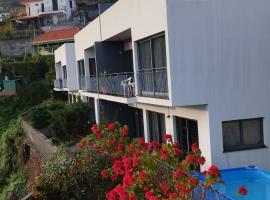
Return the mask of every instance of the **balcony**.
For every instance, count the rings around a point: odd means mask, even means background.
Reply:
[[[50,14],[62,12],[62,13],[66,12],[67,8],[66,10],[66,6],[61,6],[63,7],[60,7],[56,10],[51,7],[47,7],[43,9],[41,8],[42,9],[38,9],[38,12],[40,15],[45,14]]]
[[[86,88],[87,92],[91,92],[98,93],[98,80],[97,76],[93,75],[95,76],[86,76]]]
[[[58,80],[54,80],[54,88],[57,89],[63,89],[63,84],[62,79],[56,79]]]
[[[167,72],[167,68],[152,68],[150,69],[146,69],[140,70],[137,72],[138,86],[138,92],[140,96],[154,97],[161,98],[168,98],[168,89]]]
[[[86,76],[86,88],[87,92],[91,92],[109,95],[126,97],[127,98],[135,96],[135,94],[134,73],[130,72],[127,72],[123,73],[117,73],[100,75],[99,77],[95,76]]]
[[[79,78],[79,90],[85,90],[86,88],[86,83],[85,85],[86,79],[85,75],[80,75]]]
[[[134,73],[132,72],[126,72],[124,73],[117,73],[101,75],[99,77],[99,93],[104,94],[119,96],[128,97],[126,98],[135,96],[134,93],[135,90],[134,85],[135,87],[134,80]]]

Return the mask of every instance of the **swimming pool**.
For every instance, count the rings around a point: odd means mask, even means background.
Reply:
[[[224,183],[213,186],[219,193],[225,196],[217,199],[244,200],[270,200],[270,172],[254,167],[244,167],[242,168],[238,168],[223,170],[221,172],[221,178]],[[241,196],[238,194],[238,190],[242,185],[247,189],[248,193],[246,196]],[[208,200],[213,199],[213,194],[207,194]]]

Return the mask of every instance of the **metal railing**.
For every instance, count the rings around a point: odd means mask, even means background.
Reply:
[[[86,88],[86,84],[85,81],[86,83],[86,79],[85,75],[79,75],[79,89],[81,90],[85,90]]]
[[[99,93],[104,94],[115,95],[119,96],[130,97],[134,96],[134,73],[132,72],[126,72],[122,73],[117,73],[100,75],[99,78],[98,82],[99,84]]]
[[[96,75],[92,76],[86,76],[86,88],[87,92],[93,92],[98,93],[98,79]]]
[[[143,96],[147,96],[163,98],[168,98],[168,85],[167,72],[167,68],[165,67],[163,68],[158,68],[144,69],[137,71],[138,89],[138,91],[139,95]]]
[[[63,84],[62,79],[56,79],[58,80],[54,80],[54,88],[61,89],[63,89]]]
[[[67,85],[67,79],[66,78],[62,80],[63,88],[68,88]]]
[[[67,11],[66,6],[61,6],[63,7],[58,7],[58,9],[53,9],[53,7],[45,7],[43,10],[42,8],[38,9],[38,13],[40,14],[45,13],[52,12]]]

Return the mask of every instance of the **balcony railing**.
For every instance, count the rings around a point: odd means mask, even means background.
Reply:
[[[138,87],[138,91],[139,95],[144,96],[156,97],[163,98],[167,98],[168,96],[168,86],[167,73],[167,69],[166,67],[164,68],[155,68],[139,70],[137,73]]]
[[[61,79],[56,79],[58,80],[54,80],[54,88],[59,89],[63,89],[63,84]]]
[[[85,90],[86,89],[85,85],[86,77],[84,75],[80,75],[79,78],[79,89],[81,90]]]
[[[62,12],[67,10],[66,7],[67,6],[61,6],[63,7],[59,7],[57,8],[59,9],[55,10],[51,7],[47,7],[43,9],[42,8],[38,9],[38,13],[40,14],[45,13],[57,12],[62,11]]]
[[[68,88],[67,85],[67,79],[64,79],[62,80],[63,88]]]
[[[102,75],[99,76],[99,92],[102,94],[106,94],[119,96],[130,97],[134,96],[134,73],[130,72],[127,72],[123,73],[118,73]]]
[[[119,96],[130,97],[134,96],[134,74],[131,72],[123,72],[125,73],[120,73],[106,74],[98,76],[87,76],[85,77],[86,85],[86,90],[89,92],[99,93],[103,94],[114,95]]]
[[[98,80],[97,76],[93,75],[95,76],[86,76],[86,88],[87,92],[93,92],[97,93],[98,91]]]

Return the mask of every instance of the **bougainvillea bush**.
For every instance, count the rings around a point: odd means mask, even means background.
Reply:
[[[93,125],[91,129],[91,134],[82,140],[77,145],[77,162],[82,166],[82,160],[91,161],[85,163],[89,168],[92,164],[92,169],[96,167],[98,162],[93,162],[93,152],[99,155],[103,155],[101,160],[106,160],[106,163],[99,163],[98,169],[93,170],[97,173],[98,185],[102,185],[96,193],[95,197],[91,196],[80,199],[96,199],[119,200],[187,200],[192,199],[192,193],[200,184],[199,180],[192,175],[193,171],[198,171],[205,162],[205,158],[202,156],[197,144],[192,145],[191,151],[188,155],[182,150],[178,144],[172,141],[171,135],[163,135],[163,145],[153,141],[149,143],[145,142],[144,138],[128,139],[128,127],[115,122],[107,125]],[[47,164],[45,166],[43,174],[40,179],[42,183],[36,189],[36,193],[41,194],[41,187],[43,192],[52,188],[43,187],[50,181],[52,186],[54,181],[61,180],[57,188],[66,186],[67,177],[73,176],[74,169],[68,169],[63,173],[60,169],[65,165],[73,166],[75,164],[61,163],[59,160],[55,170]],[[220,173],[217,167],[213,165],[208,170],[203,172],[206,181],[204,187],[210,188],[212,184],[220,182]],[[74,183],[77,181],[82,184],[83,191],[93,188],[78,179]],[[102,197],[98,196],[99,192],[104,192]],[[204,195],[198,195],[203,199]],[[82,180],[87,177],[82,176]],[[85,174],[89,176],[89,172]],[[73,199],[78,199],[74,196]],[[60,194],[58,189],[58,196]]]
[[[118,123],[112,123],[107,125],[94,125],[91,130],[92,134],[83,140],[78,145],[78,149],[82,150],[86,148],[92,148],[96,151],[105,154],[110,155],[112,164],[109,168],[102,170],[101,174],[104,179],[109,180],[114,183],[114,187],[106,193],[106,199],[111,200],[126,200],[145,199],[149,200],[168,199],[191,199],[192,192],[199,184],[199,180],[192,176],[192,172],[198,170],[205,162],[205,158],[201,156],[201,152],[197,144],[193,144],[191,148],[192,150],[187,156],[178,144],[173,142],[171,135],[163,135],[163,145],[153,141],[147,144],[143,138],[139,138],[132,140],[128,140],[128,126],[122,126]],[[217,167],[213,165],[208,170],[203,172],[205,179],[205,187],[210,188],[212,184],[220,182],[220,173]]]

